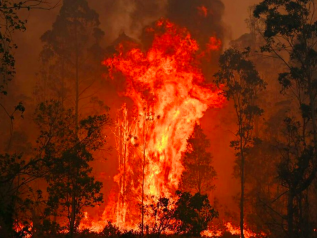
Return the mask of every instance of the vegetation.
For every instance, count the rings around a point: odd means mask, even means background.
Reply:
[[[81,121],[78,130],[78,134],[76,133],[75,114],[73,110],[65,110],[59,101],[51,101],[49,102],[41,103],[38,107],[35,118],[36,123],[40,129],[41,133],[37,140],[39,147],[38,149],[40,157],[46,170],[43,175],[48,184],[47,189],[48,197],[44,213],[49,221],[51,216],[66,217],[67,221],[65,229],[69,230],[71,238],[78,227],[80,221],[83,216],[83,208],[100,204],[104,198],[101,193],[102,183],[98,181],[91,175],[92,169],[89,164],[94,158],[92,153],[101,147],[105,142],[101,131],[103,127],[109,123],[109,119],[108,115],[104,115],[89,117]]]
[[[240,177],[241,186],[240,209],[240,221],[241,237],[244,238],[243,230],[244,228],[244,216],[245,184],[245,163],[248,151],[256,139],[253,135],[253,126],[256,116],[260,116],[263,112],[256,104],[257,99],[257,95],[260,90],[264,89],[265,85],[264,81],[260,77],[252,62],[246,59],[248,52],[244,52],[242,53],[235,49],[229,49],[223,53],[223,54],[220,58],[220,71],[215,75],[217,85],[224,85],[223,92],[227,99],[233,101],[237,124],[238,128],[236,134],[236,140],[231,141],[231,145],[237,152],[236,154],[237,160],[236,162],[238,166]]]
[[[152,234],[158,237],[163,234],[169,231],[173,231],[177,234],[195,236],[200,236],[201,232],[207,229],[208,223],[218,216],[217,211],[211,206],[207,195],[202,195],[199,193],[192,195],[187,192],[176,191],[177,201],[172,201],[168,198],[160,198],[149,205],[145,206],[146,218],[148,221],[145,226],[148,235]]]
[[[171,231],[175,236],[199,237],[203,231],[212,227],[219,217],[240,223],[240,238],[247,237],[246,225],[260,237],[281,238],[317,238],[317,77],[317,26],[315,0],[263,0],[258,4],[249,8],[247,23],[250,32],[231,42],[228,49],[221,53],[220,40],[208,33],[210,29],[220,35],[224,34],[219,22],[213,26],[211,22],[221,19],[222,12],[210,11],[210,5],[223,10],[223,4],[218,0],[208,3],[204,0],[192,1],[166,1],[168,16],[182,26],[186,25],[199,44],[199,56],[203,65],[201,70],[207,78],[213,78],[216,85],[228,101],[224,109],[219,110],[227,135],[217,135],[220,141],[226,136],[232,139],[227,148],[216,148],[220,150],[227,150],[231,147],[235,157],[235,164],[224,169],[232,169],[240,184],[237,209],[239,216],[223,207],[211,202],[214,191],[217,172],[213,164],[212,135],[207,136],[200,125],[196,122],[193,132],[187,140],[187,147],[177,148],[182,153],[182,164],[184,168],[179,186],[166,188],[173,192],[167,197],[146,197],[147,185],[144,175],[151,164],[147,161],[148,155],[163,161],[161,156],[148,153],[148,147],[153,145],[148,142],[153,124],[161,122],[164,116],[150,112],[150,100],[165,100],[153,96],[143,84],[130,86],[143,88],[142,94],[146,95],[148,103],[144,108],[145,114],[136,114],[137,125],[143,130],[143,138],[137,138],[129,124],[128,110],[123,111],[124,116],[119,134],[122,145],[118,147],[122,189],[118,192],[121,205],[125,205],[132,195],[141,205],[139,229],[133,230],[124,230],[109,221],[99,233],[82,228],[87,215],[85,210],[94,207],[115,209],[111,203],[103,205],[110,193],[102,182],[98,165],[110,152],[104,148],[113,144],[112,140],[106,140],[113,129],[109,109],[104,102],[110,103],[116,111],[117,105],[112,96],[113,91],[124,84],[119,73],[117,82],[110,84],[106,79],[109,75],[101,63],[108,54],[113,54],[116,50],[113,44],[107,48],[105,42],[111,42],[112,27],[106,24],[100,24],[99,16],[88,0],[60,0],[56,6],[51,1],[35,0],[0,0],[0,216],[0,237],[10,238],[17,237],[51,238],[60,237],[81,238],[98,237],[166,237]],[[41,33],[40,41],[44,44],[39,57],[38,73],[34,78],[34,95],[20,95],[21,88],[13,83],[19,70],[16,65],[17,33],[29,34],[23,13],[33,9],[48,10],[59,6],[57,17],[49,30]],[[131,23],[131,32],[136,33],[136,29],[151,24],[152,16],[147,12],[149,20],[139,17],[137,10],[157,7],[161,9],[161,4],[143,4],[139,1],[133,1],[133,5],[126,6],[130,15],[127,21],[136,22],[137,27]],[[155,29],[149,28],[151,37],[134,41],[123,33],[115,42],[115,46],[133,48],[138,42],[146,48],[156,35]],[[192,16],[172,14],[182,2],[188,12],[196,11]],[[133,158],[137,168],[126,177],[124,173],[132,168],[126,165],[127,158]],[[116,9],[122,3],[113,3],[114,7],[107,3],[107,8]],[[112,176],[103,174],[104,181],[112,181]],[[170,139],[164,137],[160,143],[167,144]],[[236,237],[228,233],[223,233],[221,237]],[[112,13],[102,18],[113,19]],[[166,171],[163,179],[171,179]],[[152,87],[160,88],[160,81]],[[130,101],[121,97],[125,101],[130,108]],[[219,65],[213,62],[219,56]],[[181,112],[175,112],[176,121]],[[234,133],[228,132],[227,128],[233,128]],[[192,40],[190,47],[197,47]],[[121,24],[112,21],[111,25]],[[19,114],[22,120],[16,120]],[[173,165],[166,165],[167,170]]]
[[[187,147],[182,159],[182,163],[184,166],[184,171],[182,175],[181,188],[182,186],[183,190],[189,191],[194,194],[197,193],[204,194],[208,194],[213,188],[212,180],[216,177],[216,173],[212,165],[212,157],[211,153],[207,151],[210,146],[210,142],[207,138],[202,129],[201,126],[196,124],[194,128],[194,131],[191,136],[187,141]]]

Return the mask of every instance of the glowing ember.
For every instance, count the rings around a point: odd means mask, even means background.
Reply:
[[[205,17],[207,17],[208,13],[208,9],[204,6],[201,6],[197,8],[199,12],[199,14]]]
[[[220,50],[222,45],[222,44],[221,40],[220,40],[215,37],[210,37],[209,42],[207,45],[207,49],[211,51]]]
[[[225,222],[225,229],[221,229],[211,228],[208,230],[203,231],[201,234],[201,236],[206,237],[219,237],[223,236],[226,231],[232,235],[240,235],[240,229],[239,227],[235,227],[231,222],[227,222],[226,224]],[[267,235],[266,234],[262,232],[260,233],[256,233],[252,231],[245,227],[244,230],[244,237],[247,238],[263,237],[267,237]]]
[[[21,237],[30,238],[32,237],[33,223],[34,222],[30,222],[30,224],[24,224],[17,222],[16,222],[13,229],[18,233]]]
[[[154,32],[154,40],[150,49],[145,53],[138,49],[133,49],[124,53],[123,46],[119,46],[119,53],[112,58],[105,61],[113,78],[117,77],[119,72],[126,78],[126,90],[124,95],[130,97],[136,106],[136,110],[129,121],[125,107],[117,124],[117,132],[120,169],[115,179],[120,188],[116,209],[116,215],[110,218],[120,227],[135,227],[140,223],[141,213],[139,208],[142,198],[143,177],[144,175],[144,200],[147,204],[150,197],[172,197],[178,186],[183,169],[181,162],[181,155],[186,147],[186,140],[192,132],[196,121],[200,119],[208,108],[221,106],[224,100],[219,94],[219,90],[204,84],[205,80],[197,65],[195,58],[199,48],[197,43],[185,29],[179,28],[167,21],[162,20],[156,23],[155,29],[151,28],[147,32]]]

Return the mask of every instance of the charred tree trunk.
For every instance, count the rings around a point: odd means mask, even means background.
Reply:
[[[241,189],[240,206],[240,226],[241,238],[244,238],[244,186],[245,178],[244,173],[245,167],[244,169],[245,163],[244,153],[243,144],[243,140],[241,135],[240,138],[240,144],[241,162],[240,175]]]
[[[79,125],[78,127],[79,121],[79,49],[77,33],[77,25],[75,25],[75,33],[76,37],[75,46],[75,131],[77,139],[78,140],[78,135]],[[76,210],[76,199],[75,188],[76,184],[73,184],[72,198],[71,205],[71,211],[70,232],[70,237],[73,238],[73,235],[75,230]],[[73,176],[77,176],[78,173],[74,173]],[[71,167],[73,167],[72,164],[71,162]]]
[[[65,67],[64,58],[62,58],[62,62],[60,63],[62,63],[61,74],[61,82],[62,80],[61,85],[62,83],[61,88],[61,102],[62,106],[64,106],[65,96],[65,90],[66,92],[65,87]]]
[[[76,46],[75,63],[75,88],[76,92],[75,99],[75,114],[76,132],[76,136],[78,136],[78,131],[79,113],[79,49],[78,44],[76,41]],[[77,32],[77,29],[76,30]]]
[[[291,238],[295,238],[294,233],[294,208],[293,204],[294,198],[294,193],[291,188],[288,193],[287,210],[287,222],[288,228],[287,233],[288,231],[288,237]]]
[[[76,210],[75,201],[75,194],[73,191],[72,196],[72,209],[71,214],[70,229],[70,238],[73,238],[73,236],[75,229],[75,208]]]

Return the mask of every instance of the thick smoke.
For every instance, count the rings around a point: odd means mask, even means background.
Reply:
[[[104,14],[100,14],[102,24],[107,30],[108,40],[114,41],[123,32],[129,36],[136,39],[140,38],[143,28],[149,25],[160,18],[166,18],[179,25],[188,29],[196,40],[202,45],[206,45],[208,42],[210,37],[214,36],[222,40],[225,38],[226,33],[222,18],[224,14],[225,7],[221,0],[199,0],[195,1],[189,0],[153,0],[149,1],[139,0],[105,0],[105,10]]]
[[[205,45],[208,41],[210,36],[215,36],[223,40],[225,36],[225,32],[224,25],[222,19],[224,12],[225,7],[221,0],[200,0],[196,1],[188,0],[168,0],[166,17],[173,22],[188,29],[196,40],[202,45]]]
[[[107,42],[112,43],[120,35],[124,33],[133,38],[137,39],[140,35],[141,31],[145,26],[158,19],[164,16],[165,12],[166,0],[154,0],[150,1],[138,0],[105,0],[103,3],[102,11],[98,11],[100,15],[100,20],[103,28],[107,30]],[[101,4],[96,2],[94,5]]]

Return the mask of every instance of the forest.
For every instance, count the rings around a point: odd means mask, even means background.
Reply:
[[[317,18],[315,0],[254,0],[237,2],[228,0],[0,0],[0,238],[111,238],[144,237],[275,238],[317,238]],[[243,27],[239,22],[231,19],[243,19]]]

